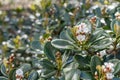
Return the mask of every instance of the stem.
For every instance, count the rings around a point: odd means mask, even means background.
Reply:
[[[113,51],[115,51],[114,56],[115,59],[116,57],[117,51],[116,47],[117,49],[117,38],[114,43],[113,41],[113,44],[114,48]]]

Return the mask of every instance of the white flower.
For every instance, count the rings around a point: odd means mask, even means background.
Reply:
[[[114,64],[109,62],[107,64],[105,61],[104,65],[107,67],[113,68],[114,66]]]
[[[41,22],[38,18],[37,20],[35,20],[36,25],[37,24],[41,24]]]
[[[29,18],[31,19],[35,19],[35,16],[34,15],[30,15]]]
[[[26,47],[28,48],[29,46],[27,43]]]
[[[107,72],[107,69],[105,68],[102,70],[105,72]]]
[[[17,32],[18,34],[21,33],[21,30],[18,30]]]
[[[21,56],[21,53],[17,53],[16,56],[19,57]]]
[[[91,7],[92,10],[98,8],[100,6],[96,5]]]
[[[117,19],[120,19],[120,13],[118,12],[116,12],[115,15]]]
[[[102,65],[102,69],[105,69],[105,67],[106,66]]]
[[[21,69],[17,69],[16,71],[16,75],[18,75],[22,77],[23,77],[23,70]]]
[[[42,71],[43,70],[37,70],[38,74],[40,75]]]
[[[90,31],[89,27],[87,27],[86,23],[82,23],[79,25],[75,26],[76,28],[76,34],[75,32],[77,40],[81,41],[85,41],[87,36],[86,35],[92,32]]]
[[[120,13],[118,11],[117,13],[116,11],[115,16],[118,16]]]
[[[80,41],[84,41],[86,38],[86,36],[84,35],[78,35],[76,38]]]
[[[106,78],[109,80],[113,79],[114,75],[111,73],[106,73]]]
[[[43,37],[44,36],[40,36],[39,39],[42,39]]]
[[[4,41],[3,40],[2,45],[6,45],[8,43]]]
[[[37,49],[35,50],[39,52],[41,50]]]
[[[102,21],[100,22],[106,25],[106,23],[103,17],[100,21]]]
[[[109,72],[114,72],[114,64],[109,62],[107,63],[106,61],[104,64],[106,68],[107,68],[111,71]]]
[[[64,3],[63,7],[64,5],[65,9],[67,7],[67,3]]]
[[[119,19],[120,19],[120,16],[116,17]]]
[[[90,31],[91,30],[87,27],[86,23],[82,23],[79,25],[75,27],[78,27],[77,33],[84,32],[85,33],[89,33]]]
[[[26,61],[30,61],[32,59],[30,57],[26,57]]]
[[[26,34],[22,35],[23,40],[24,39],[27,39],[29,37],[27,36],[29,35]]]
[[[97,71],[95,71],[95,75],[98,75]]]
[[[106,7],[110,10],[115,9],[118,5],[120,3],[113,3],[110,5]]]
[[[75,15],[71,12],[67,13],[72,16]]]
[[[101,57],[102,57],[107,54],[106,51],[107,50],[102,50],[104,51],[100,51],[99,53]]]
[[[34,14],[38,17],[40,16],[40,13],[38,13]]]
[[[56,22],[58,22],[58,19],[55,19]]]
[[[83,4],[84,3],[80,2],[79,5],[82,6]]]

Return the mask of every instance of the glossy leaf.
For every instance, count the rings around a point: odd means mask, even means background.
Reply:
[[[8,76],[6,70],[6,68],[3,63],[1,66],[1,72],[4,76]]]
[[[38,76],[38,73],[36,71],[32,71],[29,75],[28,80],[37,80]]]
[[[47,57],[51,60],[55,61],[55,54],[57,50],[51,45],[51,42],[47,42],[44,47],[44,51]]]
[[[67,41],[75,42],[71,36],[72,36],[72,32],[71,34],[69,29],[66,29],[64,30],[60,33],[60,39],[69,40]]]
[[[42,47],[40,43],[40,41],[34,41],[32,42],[31,43],[31,47],[36,50],[37,49],[42,49]]]
[[[90,63],[91,70],[92,74],[94,74],[96,70],[96,68],[97,66],[102,64],[101,59],[97,56],[92,56]]]
[[[55,39],[53,40],[52,40],[51,44],[55,47],[61,49],[73,49],[74,47],[73,48],[73,43],[69,41],[61,39]]]
[[[82,78],[80,79],[84,79],[88,80],[86,79],[93,80],[93,77],[91,73],[90,75],[90,73],[85,71],[81,71],[80,77]]]
[[[23,64],[20,66],[20,69],[22,69],[24,73],[30,70],[31,69],[31,65],[27,63]]]
[[[0,80],[9,80],[9,79],[3,76],[0,76]]]
[[[114,74],[118,74],[116,73],[120,72],[120,60],[115,66],[114,70]]]

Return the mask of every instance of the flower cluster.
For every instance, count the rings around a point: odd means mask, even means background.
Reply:
[[[99,52],[97,52],[97,55],[102,58],[103,56],[107,54],[106,51],[107,50],[103,50]]]
[[[115,15],[116,19],[120,20],[120,13],[118,12],[116,12]]]
[[[39,39],[42,44],[44,43],[52,40],[52,38],[53,37],[49,36],[45,38],[42,36],[40,36]]]
[[[114,77],[114,73],[113,75],[114,69],[114,64],[109,62],[108,63],[106,62],[105,61],[104,65],[100,66],[99,64],[96,68],[97,70],[95,73],[95,79],[98,80],[112,80]]]
[[[24,78],[23,70],[21,69],[17,69],[16,72],[16,80],[22,80],[23,76]]]
[[[86,40],[88,38],[87,35],[91,33],[91,31],[87,25],[86,23],[82,23],[79,25],[75,26],[76,30],[75,34],[77,39],[77,40],[81,42]]]
[[[21,44],[20,37],[21,36],[15,36],[17,37],[13,39],[13,41],[15,45],[16,48],[19,48]]]
[[[11,69],[12,70],[15,66],[14,63],[13,63],[15,59],[15,55],[13,54],[12,53],[8,59],[4,58],[3,61],[4,64],[6,68],[6,72],[9,73]]]
[[[93,25],[96,23],[96,18],[98,17],[95,16],[91,18],[90,21]]]

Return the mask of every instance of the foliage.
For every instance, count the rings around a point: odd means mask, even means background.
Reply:
[[[31,4],[30,8],[25,9],[24,7],[18,7],[17,9],[3,10],[0,13],[0,60],[1,58],[0,65],[0,80],[119,80],[120,78],[120,20],[120,7],[119,0],[114,1],[110,0],[77,0],[72,2],[72,0],[59,0],[55,1],[49,0],[40,0],[39,5],[35,4]]]

